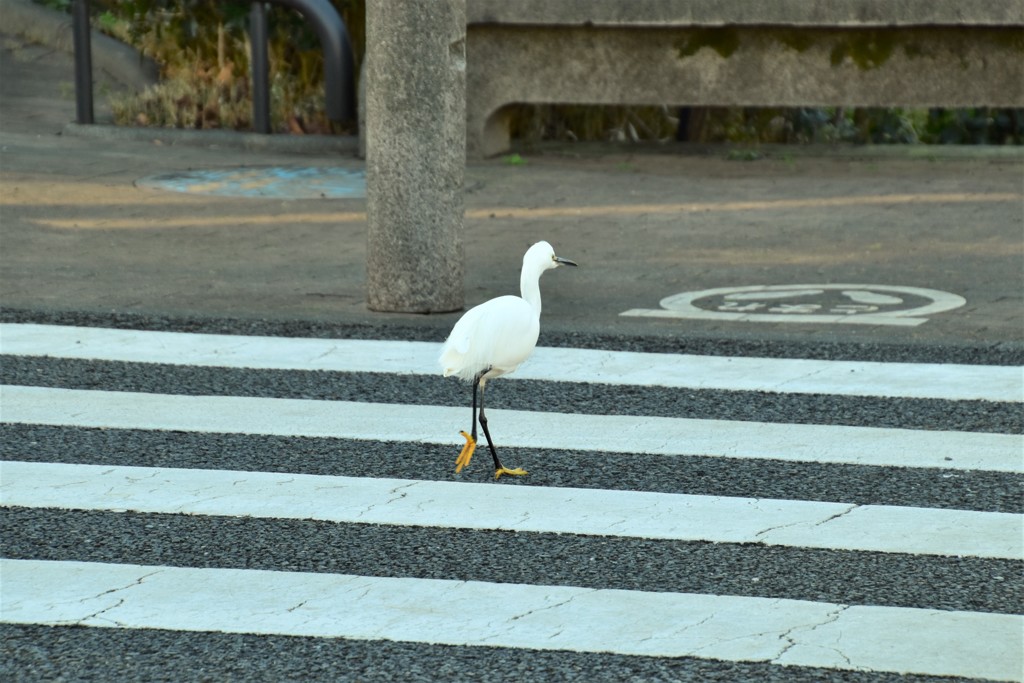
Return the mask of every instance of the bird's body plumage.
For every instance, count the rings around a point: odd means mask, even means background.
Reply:
[[[471,309],[457,322],[443,348],[440,360],[446,376],[454,375],[466,381],[473,381],[481,372],[483,381],[514,371],[534,350],[539,334],[539,317],[533,307],[520,297],[507,295],[490,300]]]
[[[443,346],[439,359],[445,377],[453,375],[473,383],[473,420],[472,435],[462,432],[467,442],[457,462],[457,472],[469,462],[475,448],[477,412],[476,407],[477,388],[480,392],[479,421],[485,432],[495,464],[496,476],[503,474],[525,474],[525,470],[507,470],[501,466],[489,435],[483,408],[483,390],[488,380],[514,371],[534,351],[539,335],[541,306],[539,280],[544,271],[563,265],[577,265],[570,260],[557,257],[548,242],[537,242],[524,255],[520,283],[521,296],[506,295],[492,299],[470,309],[458,321]]]

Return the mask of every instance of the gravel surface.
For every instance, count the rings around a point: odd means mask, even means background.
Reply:
[[[26,626],[2,624],[0,630],[6,648],[0,673],[10,683],[41,681],[268,681],[325,681],[375,683],[446,681],[470,681],[484,683],[535,681],[600,682],[616,683],[650,681],[761,681],[773,683],[966,683],[969,679],[779,666],[761,663],[738,663],[690,658],[660,658],[487,647],[460,647],[379,641],[158,631],[139,631],[104,628]]]
[[[982,401],[861,397],[606,385],[532,380],[500,380],[488,384],[488,408],[604,415],[630,415],[809,424],[844,425],[954,431],[1024,433],[1024,413],[1018,404]],[[175,365],[29,357],[4,357],[0,372],[4,384],[170,394],[266,397],[352,401],[404,404],[466,406],[468,416],[471,399],[470,384],[437,376],[199,367]]]
[[[868,361],[1005,365],[1024,365],[1024,341],[941,343],[866,342],[841,340],[802,341],[763,333],[756,336],[723,333],[712,336],[652,333],[643,335],[593,333],[554,329],[553,321],[545,320],[538,344],[544,346],[720,356],[748,356],[772,358],[808,358],[827,360],[863,360]],[[242,319],[203,317],[180,317],[135,313],[72,311],[0,308],[0,321],[129,329],[268,336],[355,339],[415,340],[440,342],[446,338],[454,321],[430,316],[384,316],[380,323],[331,323],[318,320]]]
[[[7,508],[0,510],[4,556],[12,558],[261,569],[738,595],[873,605],[1019,614],[1024,610],[1024,561],[1002,560],[551,534],[402,527],[293,520]],[[843,671],[683,658],[660,658],[334,639],[2,624],[4,648],[0,679],[14,681],[290,681],[526,681],[736,681],[950,682],[959,679]],[[945,470],[505,448],[502,460],[532,472],[499,485],[579,487],[1024,513],[1024,474]],[[458,477],[452,472],[459,438],[450,445],[0,424],[0,459],[49,462],[221,469],[440,480],[491,481],[490,467],[478,466]],[[973,401],[912,400],[603,386],[518,380],[500,382],[488,393],[489,407],[599,414],[626,414],[1020,434],[1024,422],[1019,405]],[[39,386],[187,394],[257,396],[461,406],[469,403],[467,386],[438,378],[379,374],[232,370],[144,364],[2,357],[3,382]],[[768,340],[599,337],[557,333],[541,339],[548,345],[669,352],[896,361],[1013,364],[1024,360],[1013,344],[951,347],[884,345],[775,343]],[[439,340],[445,333],[430,325],[388,326],[217,320],[190,321],[151,317],[5,312],[2,320],[244,334]]]
[[[528,469],[529,477],[502,478],[501,486],[552,486],[891,505],[1024,513],[1024,475],[991,472],[882,467],[702,457],[684,457],[507,448],[501,450],[503,462]],[[0,425],[0,458],[25,461],[258,471],[431,480],[494,482],[491,467],[477,464],[459,475],[454,475],[454,462],[461,444],[454,438],[451,446],[410,443],[373,442],[323,438],[60,427],[28,425]]]
[[[311,521],[15,508],[0,510],[0,525],[6,557],[18,559],[63,560],[210,568],[236,568],[568,586],[664,592],[686,592],[778,598],[852,604],[1009,613],[1024,613],[1024,583],[1017,580],[1023,565],[1020,561],[775,547],[750,544],[666,541],[564,534],[424,528]]]

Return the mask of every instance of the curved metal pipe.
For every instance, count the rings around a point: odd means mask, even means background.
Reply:
[[[319,37],[324,54],[325,104],[328,118],[334,121],[354,121],[356,117],[356,110],[354,80],[354,59],[350,41],[346,27],[340,16],[328,0],[267,0],[270,2],[288,7],[301,13],[312,26]]]

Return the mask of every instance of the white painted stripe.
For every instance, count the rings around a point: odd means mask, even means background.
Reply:
[[[1024,516],[1004,513],[804,501],[722,497],[593,489],[522,487],[448,482],[214,470],[78,465],[8,461],[0,463],[2,506],[208,515],[472,529],[493,529],[671,540],[745,543],[860,551],[1018,559],[1024,557]]]
[[[792,461],[1019,472],[1023,472],[1024,437],[1017,435],[726,421],[634,416],[606,416],[495,410],[488,412],[491,429],[499,446],[578,450],[608,453],[671,455],[699,455]],[[7,386],[0,387],[0,422],[93,427],[343,438],[361,440],[451,444],[456,452],[463,442],[457,430],[469,427],[469,408],[286,399],[168,395]]]
[[[585,652],[662,657],[693,657],[729,661],[757,661],[775,664],[1017,681],[1020,677],[1022,616],[875,606],[853,606],[797,600],[460,581],[234,569],[191,568],[29,560],[2,560],[3,594],[1,621],[11,623],[262,634]]]
[[[838,314],[765,314],[724,312],[699,309],[695,307],[691,309],[651,309],[635,308],[620,312],[619,316],[696,320],[759,322],[789,324],[829,324],[916,327],[928,321],[928,318],[906,317],[899,317],[865,314],[856,315]]]
[[[1018,367],[747,358],[623,352],[542,347],[509,378],[684,388],[963,400],[1024,401],[1024,368]],[[275,338],[104,329],[25,324],[0,324],[0,350],[3,354],[203,366],[438,375],[437,359],[441,344],[418,342]]]

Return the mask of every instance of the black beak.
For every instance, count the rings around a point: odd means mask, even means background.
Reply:
[[[564,258],[556,256],[554,259],[557,264],[570,266],[577,267],[577,263],[571,260]]]

